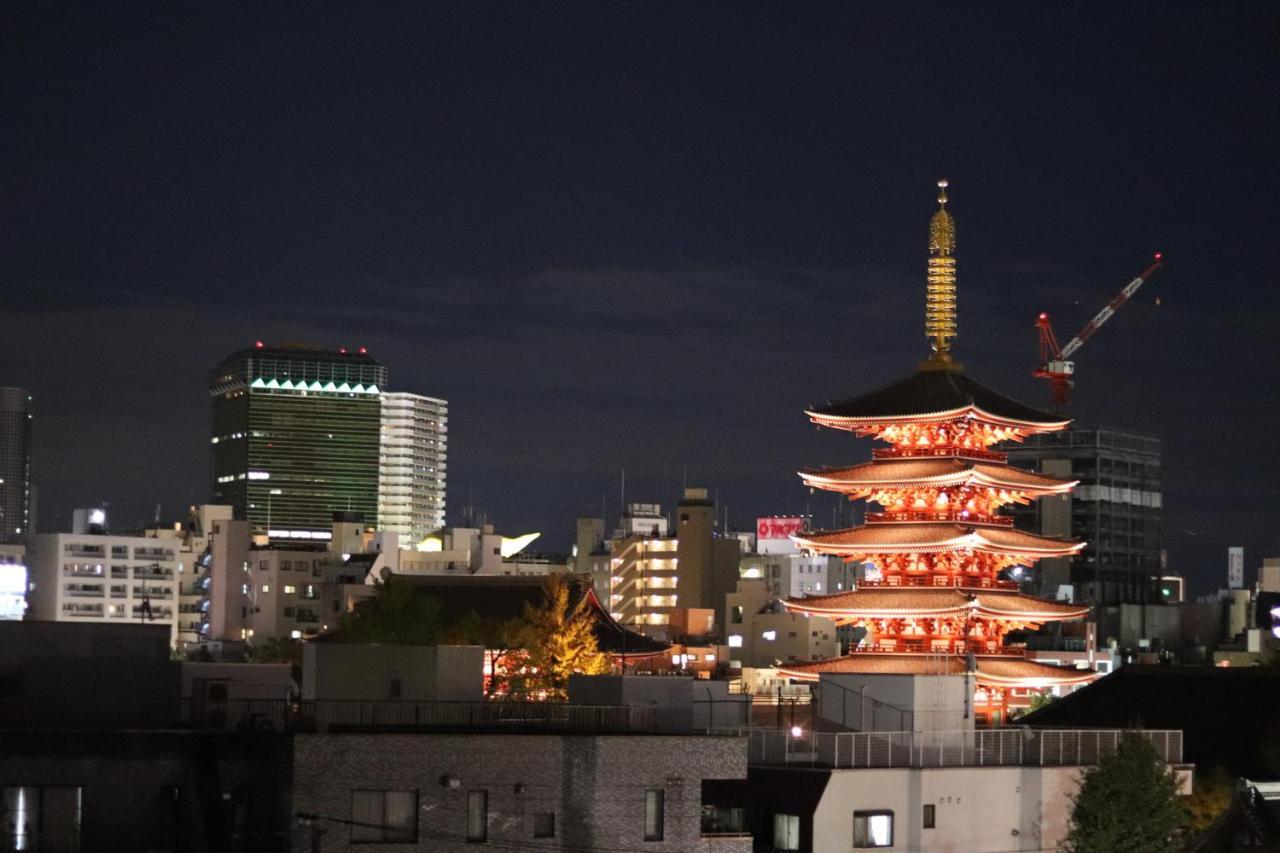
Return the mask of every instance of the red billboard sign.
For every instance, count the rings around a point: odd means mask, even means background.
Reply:
[[[757,519],[757,540],[784,540],[795,534],[804,530],[805,525],[803,517],[766,517]]]

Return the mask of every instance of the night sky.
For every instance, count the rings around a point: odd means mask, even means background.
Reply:
[[[682,480],[716,489],[734,527],[762,514],[810,511],[829,524],[836,498],[801,488],[796,467],[862,461],[869,447],[807,424],[804,405],[862,392],[908,373],[928,352],[921,325],[927,230],[938,176],[949,177],[959,239],[960,335],[955,347],[969,374],[1029,402],[1047,406],[1047,390],[1035,379],[1035,313],[1048,310],[1064,343],[1161,249],[1168,266],[1078,354],[1077,421],[1162,434],[1169,562],[1201,592],[1224,582],[1227,546],[1244,544],[1249,579],[1264,553],[1280,555],[1280,297],[1276,255],[1280,222],[1280,8],[1272,4],[968,4],[623,3],[409,4],[6,4],[0,13],[3,180],[0,265],[5,296],[0,381],[35,394],[40,528],[66,527],[72,508],[108,501],[113,528],[126,528],[208,498],[208,371],[222,355],[258,340],[365,346],[391,369],[391,387],[450,400],[449,519],[471,504],[507,533],[543,530],[542,546],[568,548],[576,514],[618,513],[620,469],[626,468],[627,499],[674,503]]]

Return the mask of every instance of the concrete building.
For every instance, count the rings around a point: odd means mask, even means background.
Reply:
[[[1165,574],[1162,553],[1161,443],[1158,437],[1108,429],[1072,429],[1060,432],[1029,436],[1023,444],[1008,447],[1010,464],[1060,478],[1080,480],[1072,494],[1051,496],[1013,509],[1016,526],[1035,533],[1086,542],[1084,550],[1074,557],[1041,560],[1036,583],[1041,596],[1055,598],[1060,587],[1074,586],[1075,600],[1101,604],[1158,602],[1157,578]]]
[[[30,576],[28,599],[29,618],[50,621],[126,623],[130,622],[163,624],[170,628],[170,645],[177,644],[178,572],[179,555],[176,543],[144,537],[83,534],[40,534],[30,538],[28,555]]]
[[[860,564],[846,562],[840,558],[823,555],[796,553],[743,554],[740,563],[740,579],[764,579],[772,597],[785,598],[834,593],[853,588],[858,579]]]
[[[613,617],[622,624],[666,637],[671,621],[671,614],[677,608],[678,540],[631,535],[611,542],[611,574],[608,606]]]
[[[403,392],[384,392],[381,396],[381,433],[379,449],[378,514],[379,529],[400,534],[406,543],[415,544],[445,525],[448,403],[441,399]]]
[[[730,672],[739,675],[744,668],[772,668],[778,663],[820,660],[837,657],[841,651],[835,623],[829,618],[784,612],[777,604],[777,598],[764,579],[744,579],[739,582],[735,592],[727,596],[724,620],[730,657]]]
[[[0,544],[19,544],[32,532],[31,515],[32,511],[31,500],[32,397],[22,388],[0,387]]]
[[[209,392],[213,399],[211,503],[231,505],[236,518],[250,521],[255,533],[266,533],[274,541],[327,540],[334,511],[359,512],[367,524],[377,527],[381,410],[380,396],[387,384],[387,370],[363,349],[331,351],[299,346],[266,346],[259,341],[255,346],[229,355],[210,373]]]
[[[144,531],[144,536],[164,541],[173,545],[177,553],[178,608],[177,614],[178,648],[185,649],[200,642],[205,632],[206,611],[202,606],[206,599],[205,580],[211,560],[210,542],[215,526],[232,520],[232,508],[228,506],[202,505],[191,507],[186,520],[167,527],[150,528]]]

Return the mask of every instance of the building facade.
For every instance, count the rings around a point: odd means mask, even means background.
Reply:
[[[30,477],[32,430],[31,396],[22,388],[0,388],[0,544],[19,544],[30,532],[30,515],[32,510],[30,498],[31,486]]]
[[[416,543],[445,525],[448,403],[444,400],[403,392],[381,393],[381,431],[379,453],[378,515],[379,529],[400,534],[407,543]]]
[[[1024,444],[1009,449],[1010,464],[1035,472],[1078,480],[1080,485],[1071,493],[1013,509],[1018,528],[1046,535],[1068,537],[1086,542],[1083,551],[1069,559],[1049,560],[1041,565],[1040,593],[1054,595],[1060,585],[1073,585],[1077,599],[1104,605],[1160,601],[1156,587],[1163,573],[1162,542],[1161,444],[1156,436],[1106,429],[1073,429],[1062,432],[1029,437]]]
[[[255,532],[267,534],[273,541],[328,539],[333,512],[357,512],[370,527],[377,524],[382,393],[387,383],[387,370],[363,349],[334,351],[292,346],[267,347],[261,343],[230,355],[211,372],[209,389],[213,400],[212,427],[212,503],[231,505],[236,518],[249,520]]]
[[[179,587],[178,572],[179,553],[176,543],[152,538],[86,534],[41,534],[30,538],[28,556],[30,579],[28,597],[28,617],[37,620],[68,622],[150,623],[167,625],[170,629],[170,645],[177,644]]]

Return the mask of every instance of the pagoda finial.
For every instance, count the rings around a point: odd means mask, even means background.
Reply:
[[[952,368],[958,367],[951,361],[950,346],[957,333],[956,300],[955,223],[946,208],[948,180],[941,179],[937,182],[939,209],[932,217],[929,230],[929,255],[927,271],[926,304],[926,333],[934,353],[926,364],[937,367]]]

